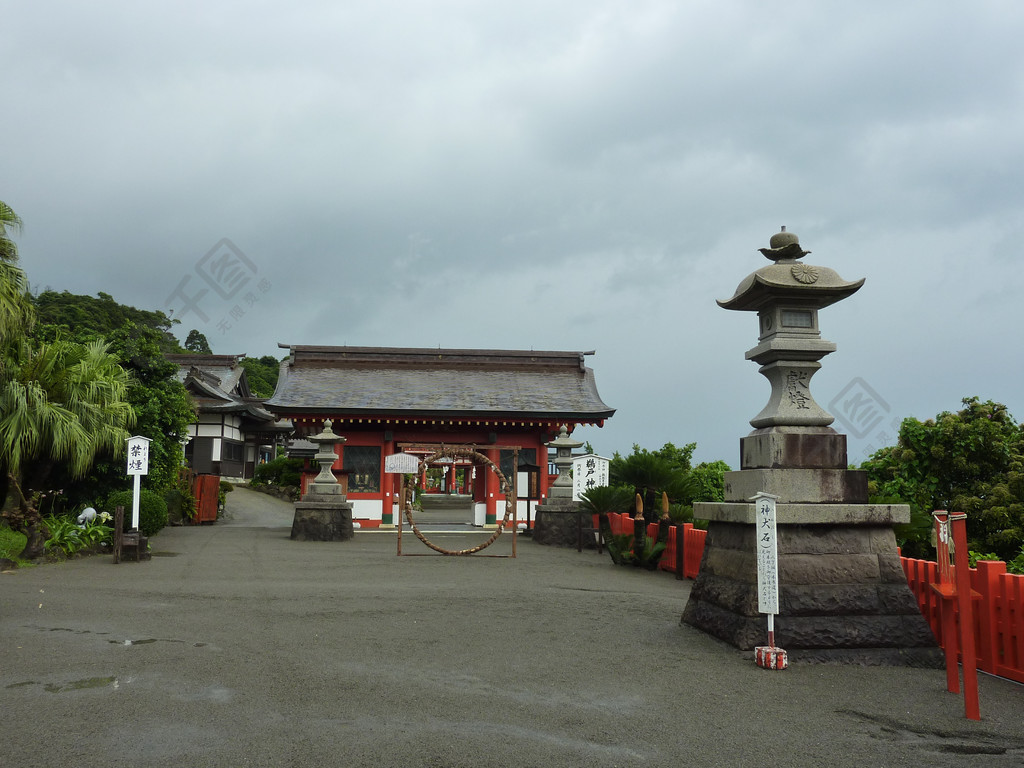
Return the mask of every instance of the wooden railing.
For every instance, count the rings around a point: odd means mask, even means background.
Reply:
[[[978,670],[1024,683],[1024,575],[1007,574],[1005,562],[999,561],[977,561],[977,568],[970,569],[971,589],[975,593],[974,608],[974,635]],[[930,586],[938,581],[938,570],[936,562],[900,557],[911,589],[939,644],[943,645],[939,595]]]

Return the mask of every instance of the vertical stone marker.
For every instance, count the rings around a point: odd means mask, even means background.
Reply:
[[[710,521],[700,572],[682,616],[684,621],[742,649],[753,650],[764,637],[764,617],[758,612],[757,516],[753,497],[760,493],[776,495],[779,606],[775,624],[775,638],[793,660],[936,665],[941,658],[931,631],[921,615],[901,567],[892,525],[909,521],[909,506],[868,504],[866,472],[847,469],[846,437],[829,427],[834,418],[813,400],[809,380],[836,346],[820,337],[818,311],[855,293],[865,281],[846,282],[832,269],[802,263],[804,252],[795,234],[782,229],[761,252],[772,262],[743,279],[732,298],[718,303],[726,309],[758,312],[759,343],[746,353],[772,385],[768,403],[750,423],[755,429],[741,441],[741,470],[725,473],[725,502],[694,504],[694,517]]]

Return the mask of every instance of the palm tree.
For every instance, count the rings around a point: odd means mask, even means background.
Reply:
[[[135,412],[126,400],[129,378],[102,341],[80,344],[60,339],[51,343],[33,343],[23,337],[15,348],[0,385],[0,462],[6,467],[9,478],[6,516],[12,527],[27,534],[28,540],[22,557],[31,558],[41,555],[44,536],[38,500],[52,469],[59,464],[66,465],[71,477],[83,477],[101,452],[116,455],[124,453],[129,427],[135,423]]]
[[[695,484],[689,472],[679,468],[663,457],[643,450],[624,457],[617,456],[611,461],[610,470],[612,483],[629,487],[642,499],[646,522],[658,522],[658,502],[660,492],[667,492],[668,498],[675,502],[690,503],[695,491]]]
[[[29,481],[28,488],[39,487],[56,463],[67,464],[72,477],[81,477],[88,471],[97,455],[106,452],[117,455],[124,450],[129,428],[135,421],[135,413],[127,399],[129,377],[103,341],[81,344],[64,340],[35,344],[23,339],[0,391],[0,460],[13,475]]]
[[[17,249],[7,230],[19,233],[22,226],[22,220],[6,202],[0,201],[0,261],[13,263],[17,261]]]
[[[0,344],[6,347],[8,342],[31,328],[34,320],[34,313],[27,299],[28,282],[24,272],[17,266],[18,256],[16,245],[10,236],[10,232],[20,232],[22,221],[9,205],[0,200]]]

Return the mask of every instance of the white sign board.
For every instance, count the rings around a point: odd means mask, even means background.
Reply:
[[[587,454],[573,459],[573,499],[579,501],[583,493],[595,487],[609,486],[609,459],[592,454]]]
[[[754,496],[756,528],[756,552],[758,575],[758,612],[774,615],[779,613],[778,563],[776,517],[776,496],[761,492]]]
[[[419,458],[415,455],[403,453],[396,453],[385,457],[385,473],[398,474],[417,474],[419,466]]]
[[[150,439],[142,436],[135,436],[128,438],[127,459],[127,475],[144,475],[148,474],[149,457],[149,447]]]

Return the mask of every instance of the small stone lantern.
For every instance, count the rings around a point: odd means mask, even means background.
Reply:
[[[568,436],[567,427],[563,424],[559,430],[559,434],[557,438],[545,444],[547,448],[556,448],[556,456],[554,462],[560,474],[549,487],[549,499],[565,499],[572,500],[573,494],[573,485],[570,473],[573,462],[571,454],[572,450],[582,446],[583,442],[574,440]]]
[[[307,494],[317,495],[340,496],[340,501],[345,501],[345,496],[342,486],[333,474],[332,467],[339,457],[334,451],[334,446],[339,443],[345,443],[345,438],[335,434],[332,430],[333,423],[331,419],[327,419],[321,432],[307,438],[318,445],[318,451],[313,457],[320,465],[320,472],[309,485]]]
[[[347,540],[353,538],[354,532],[351,503],[347,502],[344,489],[332,472],[332,466],[339,458],[333,449],[336,444],[345,442],[345,438],[332,432],[332,421],[327,419],[321,432],[307,438],[319,446],[314,458],[320,465],[320,472],[308,486],[307,492],[300,501],[294,503],[294,515],[291,536],[292,540],[330,541]]]

